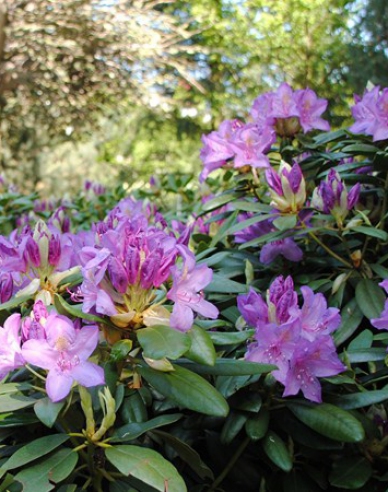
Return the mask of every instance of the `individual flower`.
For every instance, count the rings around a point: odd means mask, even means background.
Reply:
[[[388,299],[386,299],[385,303],[384,308],[379,317],[371,319],[370,321],[372,325],[373,326],[378,329],[388,329]],[[379,283],[380,286],[384,288],[387,293],[388,293],[388,279],[385,280]]]
[[[330,214],[334,216],[339,226],[341,227],[348,213],[355,205],[359,199],[360,187],[360,183],[356,184],[348,191],[339,174],[334,168],[331,168],[325,180],[321,182],[319,186],[314,189],[311,204],[312,207],[327,214]]]
[[[261,250],[260,255],[260,262],[266,265],[271,263],[280,255],[289,260],[289,261],[298,262],[302,260],[303,256],[303,251],[295,242],[292,238],[288,237],[283,239],[272,241],[264,245]]]
[[[204,299],[203,289],[211,282],[213,273],[211,269],[205,265],[196,266],[194,255],[186,248],[180,247],[183,254],[184,260],[183,268],[181,269],[175,266],[171,269],[173,281],[172,287],[167,294],[167,298],[175,302],[174,304],[170,320],[170,325],[180,331],[188,331],[192,326],[194,319],[194,312],[211,319],[218,318],[218,309],[212,304]]]
[[[53,402],[60,401],[68,395],[74,381],[83,386],[88,387],[105,384],[103,369],[96,364],[89,362],[88,358],[92,355],[99,341],[99,330],[97,326],[85,326],[80,329],[76,329],[71,320],[64,316],[56,314],[50,314],[45,320],[44,327],[46,338],[30,338],[22,345],[22,355],[26,362],[48,371],[46,382],[46,390],[49,397]]]
[[[305,181],[300,167],[298,163],[294,163],[292,166],[282,160],[278,171],[276,172],[272,167],[266,171],[266,178],[271,198],[271,205],[277,210],[282,213],[298,213],[303,207],[306,200],[306,190]]]
[[[235,151],[234,164],[235,169],[248,165],[254,168],[262,168],[266,169],[270,167],[268,156],[266,154],[270,149],[272,145],[276,140],[276,136],[274,131],[271,128],[267,127],[260,129],[254,124],[246,124],[235,131],[231,140],[230,146]]]
[[[25,365],[25,361],[21,351],[21,338],[20,334],[21,322],[21,316],[19,313],[15,313],[6,319],[3,327],[0,327],[0,379],[4,378],[10,371]]]
[[[373,136],[373,141],[378,141],[388,139],[388,88],[383,88],[381,91],[379,86],[375,86],[369,91],[365,91],[362,97],[355,95],[354,98],[356,103],[352,108],[352,114],[355,122],[349,129],[351,132],[359,134],[359,133]]]
[[[335,346],[331,338],[327,336],[323,337],[322,336],[312,341],[301,338],[295,346],[289,362],[289,366],[285,380],[283,382],[285,388],[282,396],[288,396],[295,395],[301,390],[304,396],[310,400],[319,403],[322,401],[321,392],[321,386],[317,377],[328,377],[343,372],[346,368],[339,359],[336,350]]]

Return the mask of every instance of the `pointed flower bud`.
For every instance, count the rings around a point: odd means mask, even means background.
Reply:
[[[272,198],[271,205],[282,213],[297,213],[302,209],[306,199],[305,181],[300,166],[296,162],[292,167],[287,163],[282,160],[278,172],[271,168],[266,171],[266,177],[271,197]]]

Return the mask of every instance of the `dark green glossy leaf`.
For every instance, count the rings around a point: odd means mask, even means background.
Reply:
[[[207,365],[214,366],[216,359],[216,352],[211,338],[208,332],[198,326],[194,325],[187,333],[191,341],[191,345],[189,351],[184,355],[189,359],[201,364]]]
[[[388,385],[386,387],[380,390],[374,390],[351,394],[332,397],[330,401],[331,403],[344,409],[350,410],[353,409],[360,408],[380,403],[388,399]]]
[[[233,395],[242,388],[247,386],[253,383],[258,381],[261,376],[259,375],[252,375],[230,376],[218,376],[216,380],[216,387],[221,394],[226,398],[228,398]]]
[[[186,333],[182,333],[170,327],[161,325],[160,325],[139,329],[137,332],[138,340],[144,351],[144,355],[149,358],[156,359],[168,358],[174,360],[178,358],[190,349],[191,342],[190,338]]]
[[[27,425],[38,422],[37,418],[34,414],[18,412],[16,413],[8,413],[0,414],[0,429],[2,428],[15,427]]]
[[[11,470],[20,467],[49,453],[53,450],[58,447],[69,439],[69,436],[65,434],[55,434],[47,436],[32,441],[15,452],[12,456],[3,466],[4,469]]]
[[[364,349],[354,350],[346,352],[346,356],[349,362],[354,363],[380,361],[384,360],[386,356],[386,350],[383,348],[372,348],[368,349]]]
[[[273,431],[269,431],[266,435],[262,443],[264,451],[271,461],[276,465],[282,470],[288,472],[293,468],[292,458],[285,444],[279,436]]]
[[[355,226],[350,229],[350,230],[356,232],[361,233],[365,235],[377,238],[382,240],[383,241],[387,241],[388,237],[388,234],[384,230],[378,229],[374,227],[360,226]]]
[[[321,434],[334,440],[345,442],[360,442],[365,438],[364,430],[359,421],[348,412],[333,405],[325,403],[316,405],[303,402],[290,403],[286,404],[297,418],[309,427]]]
[[[135,422],[129,423],[123,426],[116,429],[110,438],[110,442],[114,443],[121,442],[126,442],[131,441],[137,438],[144,433],[162,426],[168,425],[177,421],[182,417],[182,414],[178,413],[176,414],[168,414],[159,416],[145,422]]]
[[[105,449],[106,456],[108,460],[113,465],[122,473],[127,476],[132,476],[153,487],[160,492],[186,492],[187,490],[185,483],[173,465],[163,458],[160,454],[153,450],[136,446],[126,445],[121,445]]]
[[[369,462],[363,457],[355,456],[353,457],[346,457],[334,462],[329,477],[330,484],[335,487],[353,490],[361,488],[369,479],[372,475],[372,468]]]
[[[291,215],[287,215],[281,216],[274,220],[273,223],[277,229],[281,231],[292,230],[295,226],[297,222],[297,215],[289,214]]]
[[[65,406],[65,401],[60,402],[56,403],[52,402],[49,398],[45,397],[45,398],[39,400],[35,403],[34,408],[35,413],[41,422],[47,426],[51,428],[54,424],[61,410]]]
[[[269,364],[264,364],[242,360],[224,359],[217,359],[214,366],[206,366],[182,359],[177,362],[179,365],[199,374],[204,374],[224,376],[247,376],[268,373],[277,368],[276,366]]]
[[[247,414],[237,411],[231,411],[227,417],[221,432],[220,438],[221,442],[227,444],[231,443],[244,426],[248,418]]]
[[[268,429],[269,419],[269,413],[267,409],[263,407],[257,416],[249,417],[245,425],[245,429],[247,434],[253,441],[261,439],[266,433]]]
[[[120,413],[121,417],[125,423],[141,422],[145,422],[148,417],[147,413],[147,409],[143,399],[138,391],[136,391],[124,399],[123,403],[120,409]]]
[[[237,293],[247,293],[247,285],[239,283],[221,275],[222,274],[214,274],[211,283],[205,288],[205,292],[224,293],[232,294]]]
[[[239,332],[208,332],[214,344],[219,345],[232,345],[239,344],[244,342],[253,336],[255,330],[251,329]]]
[[[382,289],[373,281],[369,279],[361,279],[357,285],[355,294],[358,305],[360,309],[367,318],[370,319],[379,317],[383,309],[386,297]]]
[[[37,464],[21,471],[15,476],[15,480],[21,482],[23,486],[23,492],[48,492],[55,488],[55,484],[60,482],[69,476],[75,467],[78,460],[78,454],[74,452],[70,448],[66,448],[57,451]]]
[[[363,317],[363,313],[359,308],[356,299],[353,299],[347,303],[341,311],[341,323],[338,329],[333,333],[333,337],[336,345],[338,346],[343,343],[352,336],[359,326]]]
[[[157,371],[140,365],[139,370],[140,374],[159,392],[166,397],[174,401],[181,406],[202,413],[215,416],[227,416],[229,409],[228,404],[221,394],[207,381],[203,378],[195,373],[181,367],[175,365],[175,371],[166,373]]]
[[[212,470],[203,462],[199,454],[191,447],[185,442],[173,435],[169,433],[160,430],[156,430],[151,432],[151,435],[154,434],[159,438],[160,438],[167,444],[173,448],[178,454],[180,459],[181,459],[203,480],[209,479],[213,480],[214,478]]]
[[[21,394],[11,393],[6,394],[0,394],[0,410],[2,413],[11,412],[32,406],[36,403],[36,399],[30,398],[25,396]]]
[[[110,356],[110,360],[116,362],[122,361],[125,360],[129,352],[131,351],[133,343],[131,340],[127,339],[122,339],[124,340],[120,340],[113,345],[111,351]]]
[[[361,350],[367,350],[371,348],[373,343],[373,334],[371,330],[364,330],[360,333],[349,343],[348,347],[348,351]]]

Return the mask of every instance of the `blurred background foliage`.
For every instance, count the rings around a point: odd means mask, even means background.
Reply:
[[[388,85],[388,3],[384,0],[206,0],[186,1],[132,0],[1,0],[0,6],[0,170],[24,192],[38,191],[43,197],[70,193],[88,179],[114,186],[119,183],[129,189],[136,183],[148,183],[150,175],[168,172],[199,173],[200,134],[215,129],[224,118],[247,115],[249,102],[261,92],[277,88],[284,80],[296,89],[308,86],[329,100],[330,120],[339,126],[349,119],[353,93],[362,93],[368,81],[384,86]]]

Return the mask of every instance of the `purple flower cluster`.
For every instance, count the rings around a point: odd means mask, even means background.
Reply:
[[[385,302],[384,308],[379,317],[377,318],[371,319],[371,323],[375,328],[380,329],[384,329],[388,330],[388,298]],[[388,278],[380,283],[379,284],[388,294]]]
[[[268,92],[258,97],[254,102],[250,112],[252,121],[245,123],[239,120],[227,120],[222,123],[218,130],[202,137],[203,146],[200,156],[204,165],[199,181],[203,182],[211,172],[230,163],[235,168],[240,168],[247,165],[253,168],[266,169],[270,168],[269,160],[267,154],[276,140],[277,135],[285,137],[292,137],[301,131],[305,133],[313,129],[330,130],[329,123],[321,118],[322,113],[326,110],[327,104],[326,100],[318,98],[314,91],[310,89],[298,90],[294,92],[288,84],[282,83],[276,92]]]
[[[310,89],[306,89],[293,91],[291,87],[286,83],[282,83],[276,91],[263,94],[256,98],[251,109],[251,116],[259,128],[271,127],[275,129],[277,134],[281,136],[292,137],[302,130],[306,133],[314,129],[329,131],[330,127],[329,123],[321,118],[321,116],[327,108],[327,100],[318,98],[315,92]]]
[[[352,114],[355,122],[349,129],[352,133],[371,135],[373,136],[373,141],[388,140],[388,88],[383,88],[381,91],[379,86],[375,86],[371,91],[365,91],[362,97],[355,95],[354,98],[356,103],[352,108]]]
[[[337,308],[327,308],[327,302],[321,293],[316,294],[307,286],[302,287],[303,305],[299,306],[292,278],[280,276],[274,280],[269,289],[266,301],[252,289],[245,295],[238,296],[237,300],[238,308],[246,322],[255,328],[254,340],[250,342],[245,358],[250,361],[274,364],[279,368],[272,373],[276,380],[285,385],[283,396],[296,395],[300,390],[307,399],[317,402],[321,402],[321,386],[318,378],[335,375],[347,369],[338,358],[334,343],[330,334],[339,326],[341,319]]]

